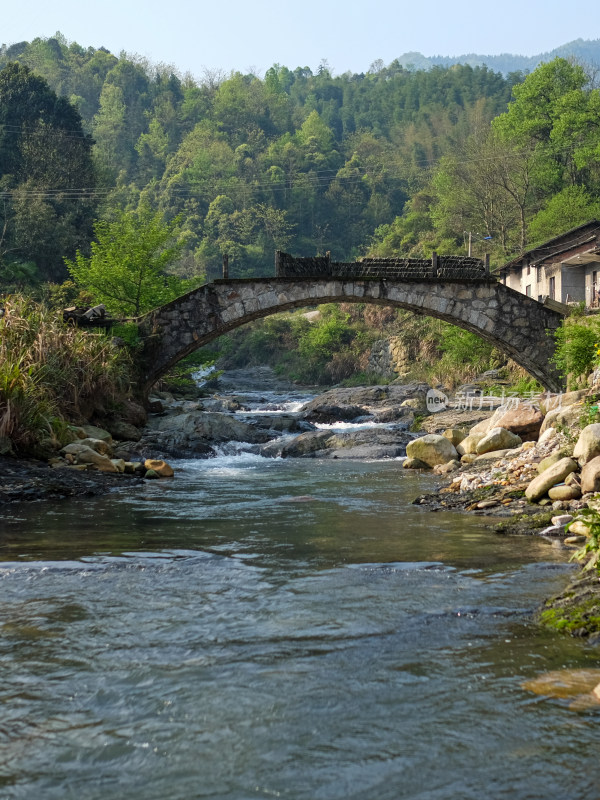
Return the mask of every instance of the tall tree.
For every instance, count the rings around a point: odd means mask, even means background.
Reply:
[[[42,277],[57,279],[64,276],[63,256],[83,245],[90,234],[95,204],[93,198],[95,175],[91,154],[92,140],[84,133],[79,112],[64,98],[59,98],[42,78],[38,77],[27,67],[12,62],[0,72],[0,184],[5,202],[0,208],[0,228],[3,232],[0,254],[0,267],[19,261],[34,262]]]

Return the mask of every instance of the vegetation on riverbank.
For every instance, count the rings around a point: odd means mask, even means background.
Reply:
[[[117,405],[129,388],[131,362],[127,349],[117,347],[110,336],[100,333],[91,333],[67,326],[59,312],[18,293],[1,299],[3,313],[0,319],[0,438],[5,452],[14,449],[17,453],[47,456],[64,438],[68,424],[90,418],[95,411],[105,411]]]

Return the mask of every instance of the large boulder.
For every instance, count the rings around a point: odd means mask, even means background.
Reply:
[[[584,493],[600,491],[600,456],[596,456],[586,463],[581,472],[581,491]]]
[[[550,427],[567,429],[573,433],[579,429],[581,415],[584,411],[583,402],[576,402],[565,407],[561,406],[552,410],[547,413],[540,429],[540,434],[543,434]]]
[[[519,436],[501,427],[494,427],[480,440],[476,447],[477,454],[480,455],[493,451],[511,449],[518,447],[522,442]]]
[[[464,439],[460,443],[457,447],[457,451],[460,455],[471,454],[477,454],[477,446],[481,440],[485,437],[485,433],[474,433],[471,431],[469,435]]]
[[[368,411],[364,408],[359,406],[353,405],[342,406],[326,404],[321,404],[313,407],[304,414],[304,419],[312,423],[330,424],[335,422],[344,421],[352,421],[359,417],[368,415]]]
[[[506,404],[497,409],[490,422],[489,430],[495,427],[501,427],[519,436],[523,441],[527,440],[531,441],[538,438],[539,432],[544,419],[544,415],[539,408],[530,403],[521,402],[514,406]]]
[[[212,452],[211,445],[232,441],[251,443],[263,443],[274,437],[267,430],[261,429],[227,414],[198,411],[191,411],[187,413],[179,413],[153,417],[150,418],[141,443],[142,446],[137,451],[130,447],[131,452],[149,452],[164,454],[169,454],[173,457],[186,457],[190,455],[196,456]]]
[[[111,472],[116,473],[120,471],[107,455],[100,454],[95,450],[83,444],[75,454],[76,464],[91,464],[97,469],[104,472]],[[66,446],[69,448],[75,447],[76,443]]]
[[[87,424],[82,426],[87,438],[100,439],[112,444],[112,437],[109,431],[99,427],[92,425]]]
[[[552,487],[563,482],[567,476],[578,469],[578,465],[573,459],[566,457],[551,466],[531,481],[525,492],[526,497],[530,500],[534,502],[543,497],[548,491]]]
[[[130,423],[120,419],[114,419],[105,422],[106,427],[109,431],[114,439],[121,441],[139,441],[142,435],[140,429]]]
[[[576,500],[581,498],[581,489],[577,486],[569,486],[564,484],[560,484],[553,487],[548,490],[548,495],[551,500],[567,501]]]
[[[415,458],[425,463],[431,467],[451,461],[460,459],[456,449],[448,439],[442,435],[432,434],[427,435],[413,440],[407,444],[406,449],[407,458]]]
[[[455,448],[462,442],[466,439],[468,434],[465,430],[458,428],[449,428],[444,430],[442,434],[444,437],[448,439]]]
[[[574,449],[573,453],[573,457],[577,459],[582,466],[586,464],[593,459],[600,455],[600,424],[596,423],[587,426],[582,430]]]

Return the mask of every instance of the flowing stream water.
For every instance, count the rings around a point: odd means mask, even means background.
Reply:
[[[0,797],[47,800],[161,800],[283,798],[298,800],[398,800],[530,799],[595,800],[599,797],[598,713],[573,713],[566,702],[528,695],[521,681],[555,668],[598,666],[598,652],[581,642],[539,631],[530,616],[543,599],[565,585],[570,568],[563,553],[540,538],[496,536],[485,518],[424,511],[410,501],[434,485],[432,477],[403,472],[400,461],[362,462],[266,459],[232,446],[215,459],[174,462],[176,477],[99,498],[13,507],[1,513],[0,611],[1,637]]]

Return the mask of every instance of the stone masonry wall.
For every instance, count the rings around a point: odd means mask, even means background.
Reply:
[[[142,385],[147,388],[175,363],[202,345],[247,322],[284,310],[330,302],[356,302],[398,307],[441,319],[478,334],[506,353],[549,389],[557,391],[563,386],[550,360],[554,350],[554,337],[547,335],[560,325],[562,316],[539,303],[491,279],[475,281],[441,280],[368,280],[265,278],[250,280],[225,280],[205,285],[139,319],[144,345],[140,366]]]

